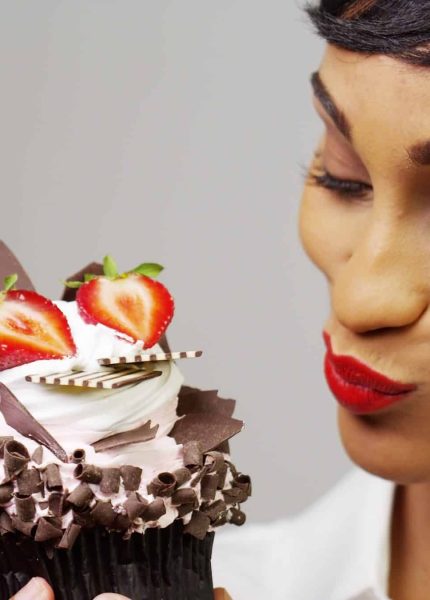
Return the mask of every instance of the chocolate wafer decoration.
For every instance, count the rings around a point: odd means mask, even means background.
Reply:
[[[197,358],[202,356],[203,352],[199,350],[200,351],[188,351],[166,352],[149,354],[145,353],[137,354],[132,356],[128,356],[104,358],[99,359],[99,364],[106,366],[124,364],[135,364],[149,362],[168,361],[189,358]]]
[[[55,373],[43,376],[37,374],[25,376],[26,381],[36,383],[52,385],[83,387],[103,389],[115,389],[160,376],[162,372],[157,370],[149,371],[133,368],[126,369],[104,370],[91,372],[79,371],[71,371],[64,373]]]

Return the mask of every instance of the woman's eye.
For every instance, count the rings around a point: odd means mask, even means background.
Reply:
[[[316,171],[310,171],[308,175],[308,183],[333,191],[344,197],[356,197],[360,198],[368,194],[373,189],[371,185],[367,183],[358,181],[343,179],[334,176],[324,169],[319,169]]]

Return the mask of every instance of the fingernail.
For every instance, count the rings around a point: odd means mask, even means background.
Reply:
[[[34,578],[12,598],[15,600],[48,600],[49,598],[46,588],[43,582],[40,578]]]

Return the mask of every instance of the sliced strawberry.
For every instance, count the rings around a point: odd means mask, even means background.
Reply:
[[[130,273],[113,279],[99,277],[85,283],[79,288],[76,298],[81,316],[88,323],[101,323],[106,326],[127,335],[135,341],[143,341],[145,349],[153,346],[160,338],[172,319],[174,311],[174,302],[168,290],[160,283],[147,276],[134,273]]]
[[[0,293],[0,370],[6,369],[38,360],[45,359],[57,359],[73,355],[77,352],[66,317],[56,305],[48,299],[33,291],[21,290],[12,290]]]

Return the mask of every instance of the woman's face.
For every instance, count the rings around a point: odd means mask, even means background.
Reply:
[[[303,194],[300,223],[301,237],[307,253],[328,279],[332,310],[324,328],[329,349],[326,370],[330,386],[339,401],[339,426],[343,443],[352,460],[371,472],[399,483],[430,481],[430,69],[419,69],[382,55],[367,57],[328,45],[317,77],[313,77],[315,107],[325,126]],[[398,387],[399,382],[410,387]]]

